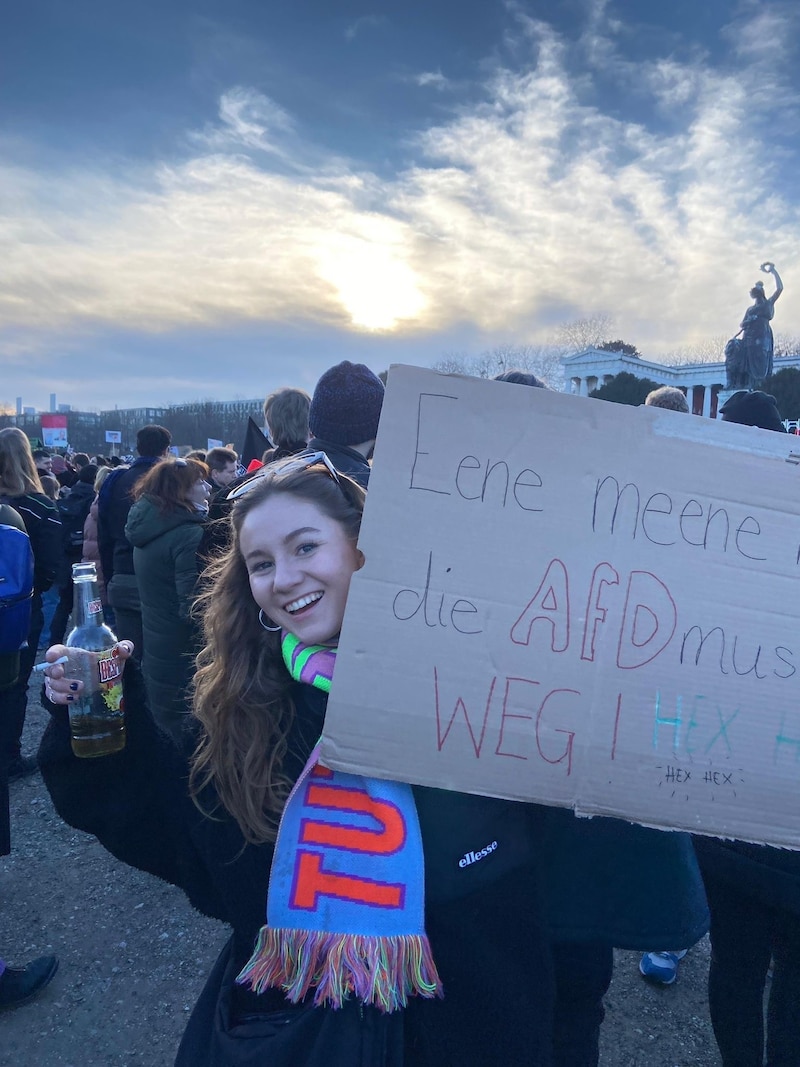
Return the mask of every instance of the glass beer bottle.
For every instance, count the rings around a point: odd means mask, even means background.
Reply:
[[[66,639],[65,645],[79,654],[70,655],[66,673],[83,683],[83,690],[69,706],[72,750],[79,757],[100,757],[120,751],[125,745],[125,723],[122,705],[121,664],[116,654],[117,638],[105,622],[94,563],[77,563],[72,566],[74,589],[73,619],[75,624]]]

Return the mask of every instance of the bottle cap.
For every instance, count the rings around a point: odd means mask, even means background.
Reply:
[[[73,581],[96,581],[97,579],[95,562],[89,562],[87,563],[74,563],[72,566],[72,575]]]

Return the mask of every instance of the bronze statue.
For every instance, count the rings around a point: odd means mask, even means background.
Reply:
[[[725,350],[727,389],[758,389],[765,379],[773,373],[773,335],[770,323],[774,315],[774,305],[783,290],[783,284],[773,262],[764,262],[760,269],[766,273],[773,274],[777,288],[771,297],[766,298],[763,282],[757,282],[749,293],[754,302],[747,310],[738,334],[727,343]]]

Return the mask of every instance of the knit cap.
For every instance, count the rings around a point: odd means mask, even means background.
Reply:
[[[785,428],[782,423],[775,398],[771,395],[759,390],[753,391],[740,391],[733,394],[719,410],[724,421],[745,425],[758,427],[779,432],[785,432]]]
[[[309,426],[313,436],[340,445],[353,445],[376,438],[384,392],[383,382],[365,365],[343,361],[324,373],[317,384],[312,399],[309,414]]]

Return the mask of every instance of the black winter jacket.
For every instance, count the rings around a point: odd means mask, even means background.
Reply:
[[[312,438],[308,444],[307,451],[322,451],[326,453],[337,471],[350,477],[365,489],[368,485],[371,468],[367,460],[356,450],[347,446],[337,444],[318,438]]]
[[[717,882],[727,883],[740,895],[747,895],[758,903],[800,918],[800,851],[738,841],[696,836],[695,848],[704,876]]]
[[[98,499],[98,543],[103,574],[107,585],[115,574],[134,575],[133,549],[124,532],[128,514],[133,502],[132,492],[136,484],[161,457],[140,457],[128,468],[120,468],[108,476],[101,487]]]
[[[84,526],[95,495],[93,485],[87,482],[77,481],[66,497],[58,501],[58,509],[62,527],[63,556],[57,579],[59,585],[65,585],[71,581],[71,564],[81,561],[83,554]]]
[[[278,990],[257,996],[232,981],[249,956],[264,918],[272,845],[244,846],[237,824],[218,809],[214,819],[204,817],[188,796],[186,755],[159,733],[144,705],[141,683],[129,662],[124,681],[128,740],[123,752],[98,760],[76,760],[71,751],[66,712],[56,707],[39,749],[40,768],[57,810],[69,824],[94,834],[118,858],[181,887],[196,908],[231,925],[232,934],[193,1012],[177,1058],[178,1067],[241,1067],[269,1062],[271,1067],[483,1067],[490,1062],[549,1067],[553,994],[548,941],[542,923],[533,829],[525,806],[508,802],[415,788],[426,861],[426,926],[446,992],[443,1001],[412,1000],[405,1012],[387,1016],[351,1001],[340,1011],[289,1004]],[[304,685],[293,688],[297,711],[284,770],[296,778],[315,742],[324,718],[325,695]],[[459,867],[459,859],[496,839],[501,845],[480,863]],[[216,807],[213,792],[200,797],[206,807]]]
[[[60,566],[63,554],[61,532],[61,524],[56,504],[42,493],[31,493],[14,497],[4,496],[0,499],[15,508],[22,518],[29,536],[34,556],[34,591],[38,594],[46,591],[52,586]]]

